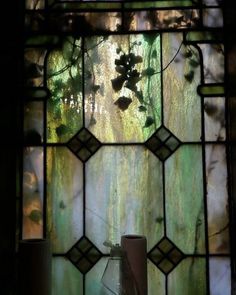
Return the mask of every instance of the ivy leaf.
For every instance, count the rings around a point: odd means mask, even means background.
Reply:
[[[135,93],[137,98],[141,104],[142,102],[143,104],[144,99],[143,98],[143,92],[141,91],[136,91]]]
[[[159,33],[157,34],[144,34],[144,39],[147,43],[148,42],[149,45],[152,45],[155,40],[159,35]]]
[[[42,218],[42,214],[40,210],[32,210],[29,216],[29,217],[33,222],[38,223],[39,223]]]
[[[147,109],[145,106],[141,105],[142,106],[138,106],[140,107],[138,108],[140,112],[144,112],[148,110]]]
[[[189,82],[191,83],[194,77],[194,71],[190,71],[190,72],[184,75],[185,79]]]
[[[56,128],[57,137],[58,135],[59,137],[66,134],[69,130],[68,126],[64,125],[66,124],[62,124]]]
[[[149,127],[154,123],[154,119],[150,116],[147,116],[146,121],[144,127],[144,128],[148,128]]]
[[[132,101],[133,100],[127,97],[123,96],[121,97],[119,97],[118,100],[116,100],[114,104],[118,106],[122,111],[126,111],[124,110],[128,109],[129,106]]]
[[[191,66],[195,68],[199,66],[199,61],[192,59],[191,58],[189,62],[190,66]]]
[[[118,65],[120,66],[116,66],[115,69],[118,73],[123,75],[124,74],[126,73],[126,68],[124,66]]]
[[[191,56],[193,55],[191,50],[186,50],[186,52],[182,55],[187,58],[193,57]]]
[[[156,57],[157,59],[157,51],[158,50],[154,49],[151,55],[151,57],[155,59]]]
[[[150,67],[142,71],[142,75],[145,76],[153,76],[151,75],[155,74],[155,69]]]
[[[117,77],[116,78],[111,80],[112,86],[114,91],[117,92],[120,90],[121,90],[122,87],[126,79],[124,75],[121,75]]]
[[[92,91],[96,93],[100,88],[100,86],[98,85],[93,85],[91,88]]]

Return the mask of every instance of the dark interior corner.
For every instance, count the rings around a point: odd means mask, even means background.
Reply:
[[[0,115],[1,137],[0,170],[1,179],[0,184],[1,211],[0,218],[0,232],[1,236],[0,249],[0,263],[1,267],[0,280],[0,288],[1,294],[8,295],[17,294],[16,285],[16,258],[15,254],[16,192],[16,161],[19,150],[20,135],[19,132],[19,117],[21,85],[21,48],[23,36],[22,7],[22,1],[6,1],[1,11],[1,47],[0,51],[1,57],[0,61],[1,65],[1,84],[2,88],[1,95]],[[228,63],[227,67],[228,77],[228,113],[229,135],[230,144],[229,155],[230,168],[229,187],[231,198],[231,216],[236,216],[236,122],[236,36],[235,32],[236,28],[236,22],[234,0],[226,1],[226,8],[225,12],[226,18],[226,24],[225,28],[228,53],[227,59]],[[232,254],[234,257],[233,261],[236,261],[236,241],[232,240]],[[235,232],[236,224],[235,218],[230,218]],[[233,266],[234,272],[234,282],[236,282],[236,262]],[[236,287],[235,285],[233,294],[236,294]],[[235,240],[235,234],[232,234]]]

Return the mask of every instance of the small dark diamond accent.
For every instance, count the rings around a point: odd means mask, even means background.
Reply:
[[[86,128],[82,128],[68,143],[68,146],[72,152],[76,154],[76,155],[81,161],[85,162],[100,148],[101,144],[93,135],[93,134],[89,132]]]
[[[168,238],[164,237],[148,254],[148,258],[165,274],[167,274],[171,272],[178,264],[184,257],[184,255]]]
[[[69,260],[79,269],[81,273],[86,274],[97,262],[100,258],[101,258],[102,254],[93,244],[88,238],[84,237],[82,237],[67,253],[66,255]]]
[[[179,146],[181,143],[166,127],[162,126],[145,142],[146,147],[150,149],[161,161],[165,161]]]

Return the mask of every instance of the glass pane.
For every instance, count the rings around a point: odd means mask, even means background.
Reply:
[[[107,264],[108,258],[103,258],[99,260],[95,265],[86,275],[86,293],[84,294],[93,295],[109,295],[111,294],[103,285],[101,281],[103,274]]]
[[[224,80],[224,48],[222,44],[199,44],[199,48],[200,47],[202,52],[203,58],[204,68],[203,66],[204,72],[204,79],[205,83],[212,83],[223,82]]]
[[[46,50],[45,49],[27,48],[25,50],[24,71],[25,84],[28,86],[34,87],[43,86],[44,65],[44,59],[46,54]]]
[[[48,57],[47,64],[47,81],[48,87],[51,93],[51,97],[48,99],[47,110],[47,138],[49,142],[64,142],[70,139],[82,126],[82,69],[81,46],[81,41],[73,38],[67,37],[62,46],[62,50],[59,49],[52,51]]]
[[[189,6],[194,6],[193,1],[189,0],[182,0],[178,1],[174,0],[172,1],[168,0],[166,1],[149,1],[145,2],[137,1],[131,1],[125,4],[125,7],[130,8],[148,8],[153,7],[151,8],[160,7],[170,7]]]
[[[202,164],[202,149],[200,145],[188,146],[190,145],[184,145],[177,150],[165,163],[166,167],[165,172],[166,170],[166,213],[167,235],[184,253],[188,254],[205,253],[205,248],[204,213],[203,187]],[[194,169],[193,173],[190,172]]]
[[[52,261],[52,295],[83,295],[83,280],[82,275],[74,265],[66,259],[61,257],[54,257]]]
[[[209,264],[210,268],[210,294],[213,295],[221,294],[228,295],[232,294],[231,291],[231,273],[230,258],[216,257],[212,257]]]
[[[190,295],[188,294],[194,295],[207,294],[206,281],[206,264],[204,258],[187,258],[180,263],[168,276],[168,294],[183,295]]]
[[[225,120],[225,98],[223,97],[210,97],[208,98],[204,98],[204,108],[205,114],[204,112],[205,126],[205,140],[208,141],[221,141],[226,139]]]
[[[24,149],[23,170],[23,235],[22,233],[23,239],[27,239],[42,238],[43,236],[43,193],[44,189],[43,168],[43,148],[37,147],[29,147]]]
[[[28,9],[32,10],[43,9],[45,4],[44,1],[46,0],[25,0],[25,8]]]
[[[68,13],[53,13],[50,17],[48,26],[51,30],[56,31],[62,32],[60,31],[67,32],[74,32],[77,34],[87,34],[102,31],[116,31],[120,28],[121,24],[121,14],[117,12],[101,12],[103,13],[95,12],[89,12],[79,13],[72,12]]]
[[[108,253],[109,249],[102,244],[109,239],[113,244],[120,243],[120,237],[124,234],[138,234],[146,236],[148,249],[152,247],[159,241],[163,234],[163,219],[162,178],[162,164],[154,155],[143,147],[139,146],[129,146],[117,147],[107,146],[101,148],[86,164],[86,233],[89,239],[104,253]]]
[[[227,179],[226,152],[224,145],[206,145],[206,165],[207,187],[208,218],[209,249],[211,253],[229,253],[229,211],[228,202]]]
[[[200,140],[201,132],[201,100],[196,91],[200,81],[200,77],[199,54],[195,47],[182,45],[182,34],[171,34],[163,34],[162,46],[163,50],[162,57],[163,55],[163,77],[164,81],[163,85],[164,105],[164,120],[165,126],[171,130],[181,141],[196,141]]]
[[[148,294],[153,295],[157,293],[157,289],[158,291],[158,295],[165,295],[165,276],[151,261],[147,260],[148,278]]]
[[[204,9],[203,12],[203,22],[204,26],[209,27],[222,27],[223,25],[223,13],[222,9],[214,9],[210,8],[212,9]]]
[[[67,148],[61,147],[54,147],[52,148],[48,148],[47,153],[47,196],[48,232],[52,240],[53,252],[64,253],[69,250],[78,239],[82,236],[83,230],[83,165]]]
[[[43,102],[39,102],[34,101],[26,103],[26,104],[24,108],[24,142],[28,145],[39,145],[42,143],[43,139]]]
[[[86,93],[85,112],[85,122],[86,126],[100,141],[107,142],[141,142],[145,140],[159,127],[161,119],[161,90],[160,67],[160,38],[159,34],[143,35],[120,35],[105,37],[94,37],[86,39],[86,45],[87,53],[85,57],[85,74],[86,82],[85,89]]]
[[[125,12],[124,16],[126,29],[133,31],[138,30],[147,30],[160,29],[169,28],[180,29],[188,27],[195,27],[199,20],[199,10],[173,10],[169,11],[155,10],[147,11],[143,11],[131,12]]]

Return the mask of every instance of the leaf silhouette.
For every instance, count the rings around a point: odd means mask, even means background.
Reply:
[[[145,128],[149,127],[154,123],[154,119],[150,116],[147,116],[146,121],[144,126]]]
[[[127,97],[123,96],[121,97],[120,97],[116,100],[114,104],[118,106],[122,111],[126,111],[124,110],[128,109],[129,106],[132,101],[133,100]]]

